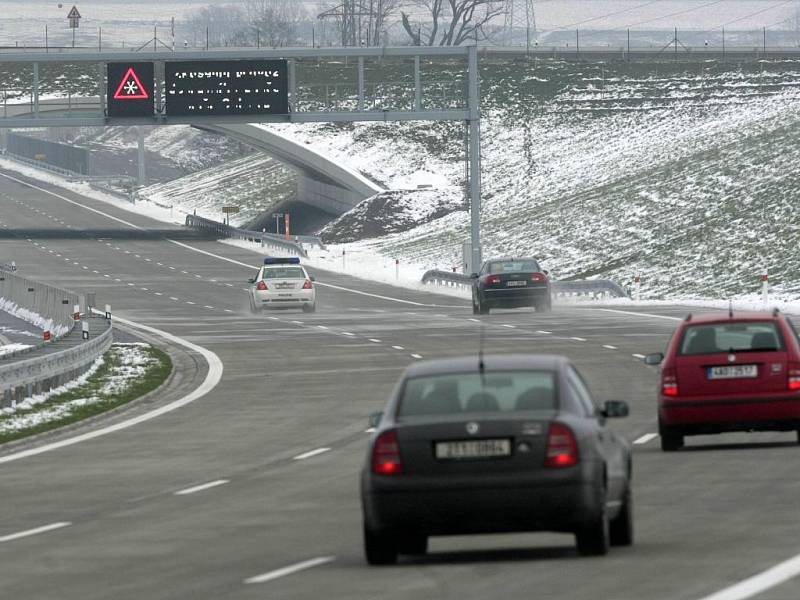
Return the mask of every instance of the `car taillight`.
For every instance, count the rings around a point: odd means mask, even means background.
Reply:
[[[530,278],[532,281],[543,282],[541,281],[546,281],[546,276],[542,273],[532,273]]]
[[[788,370],[788,389],[791,391],[800,391],[800,363],[790,363]]]
[[[679,391],[677,379],[677,375],[675,369],[668,368],[670,369],[663,369],[661,376],[662,393],[666,396],[674,397],[679,395]]]
[[[307,290],[313,288],[312,283],[310,280],[306,280],[303,285],[302,288]]]
[[[268,289],[268,288],[265,282],[263,281],[259,281],[256,287],[256,289],[260,291],[264,291]]]
[[[403,468],[396,431],[391,430],[380,434],[374,443],[372,454],[372,473],[380,475],[397,475],[403,473]]]
[[[549,430],[547,444],[545,464],[546,467],[560,468],[573,466],[578,464],[579,460],[579,455],[577,441],[573,432],[568,426],[560,423],[552,423]]]
[[[497,284],[500,283],[500,276],[498,275],[490,275],[485,278],[485,283],[491,285]]]

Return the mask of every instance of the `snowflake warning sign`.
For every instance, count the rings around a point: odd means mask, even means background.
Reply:
[[[142,84],[135,70],[132,66],[127,71],[114,95],[114,100],[145,100],[150,97],[146,89]]]
[[[154,112],[153,90],[154,84],[154,67],[152,62],[144,62],[140,63],[107,63],[107,95],[108,117],[132,117],[153,116]]]

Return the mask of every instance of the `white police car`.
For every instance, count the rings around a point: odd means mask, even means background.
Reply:
[[[316,297],[313,277],[309,276],[304,267],[300,265],[300,259],[296,257],[284,258],[267,257],[257,276],[249,280],[250,286],[249,295],[251,312],[257,312],[266,308],[301,308],[305,312],[314,312],[316,308]]]

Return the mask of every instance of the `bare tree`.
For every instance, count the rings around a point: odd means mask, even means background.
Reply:
[[[240,45],[244,40],[242,34],[246,27],[246,17],[241,8],[235,5],[210,5],[191,12],[187,20],[187,24],[194,37],[195,41],[200,40],[204,43],[207,35],[211,44],[219,46],[234,45]]]
[[[444,46],[459,45],[469,40],[487,39],[486,26],[496,18],[505,14],[506,0],[414,0],[410,5],[422,10],[426,15],[425,19],[414,25],[406,12],[402,12],[402,25],[414,44],[432,46],[437,45]]]
[[[264,45],[275,47],[294,45],[297,39],[301,24],[308,16],[302,2],[295,0],[245,0],[245,7],[249,21],[255,30],[256,34]]]
[[[387,29],[387,24],[400,8],[408,0],[339,0],[338,2],[330,0],[319,4],[319,10],[318,19],[325,20],[333,23],[342,39],[342,45],[360,45],[377,46],[382,45]]]

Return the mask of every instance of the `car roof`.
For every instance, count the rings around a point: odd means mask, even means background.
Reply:
[[[502,262],[523,261],[527,260],[534,261],[538,262],[538,259],[533,257],[524,257],[516,256],[518,257],[508,256],[504,256],[502,257],[498,257],[485,260],[486,263],[495,262]]]
[[[485,371],[519,370],[530,369],[553,370],[557,371],[571,363],[566,357],[558,355],[542,354],[511,354],[503,355],[492,354],[483,356]],[[405,377],[412,377],[431,376],[441,374],[478,372],[478,354],[473,355],[430,360],[414,363],[405,370]]]
[[[715,312],[696,314],[698,315],[690,314],[684,321],[684,325],[689,326],[696,324],[707,324],[727,322],[734,322],[775,321],[780,319],[783,314],[770,311],[766,311],[744,312],[734,311],[732,316],[728,311],[723,312]]]

